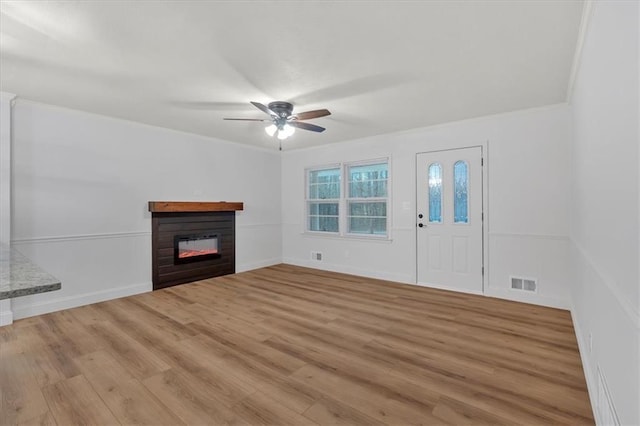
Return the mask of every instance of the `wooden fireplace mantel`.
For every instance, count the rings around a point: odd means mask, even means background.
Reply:
[[[149,201],[149,211],[155,213],[182,212],[210,212],[233,211],[243,210],[243,202],[228,202],[224,201],[216,202],[195,202],[173,201]]]

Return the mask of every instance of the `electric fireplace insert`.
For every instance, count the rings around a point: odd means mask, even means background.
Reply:
[[[220,258],[222,254],[218,251],[220,246],[219,239],[219,235],[212,233],[206,233],[194,235],[176,235],[174,238],[174,263],[177,264],[195,262],[210,259]]]
[[[158,290],[172,286],[235,273],[235,213],[243,209],[243,202],[199,202],[177,201],[149,201],[149,209],[152,214],[152,271],[153,289]]]

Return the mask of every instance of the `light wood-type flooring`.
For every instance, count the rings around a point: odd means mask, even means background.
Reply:
[[[284,265],[280,265],[16,321],[12,326],[0,327],[0,387],[2,402],[0,424],[56,424],[61,426],[85,424],[216,425],[230,424],[307,425],[352,424],[375,425],[446,424],[594,424],[571,318],[567,311]]]

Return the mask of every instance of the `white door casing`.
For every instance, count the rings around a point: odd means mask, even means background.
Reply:
[[[483,293],[483,199],[482,146],[419,153],[416,157],[417,221],[417,283],[426,286],[479,294]],[[457,186],[454,181],[454,165],[457,170],[456,177],[458,181]],[[466,177],[467,186],[463,185]],[[433,196],[431,205],[430,194]]]

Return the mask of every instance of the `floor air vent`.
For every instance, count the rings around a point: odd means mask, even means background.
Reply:
[[[531,292],[537,292],[537,279],[528,278],[520,277],[514,277],[510,277],[511,281],[511,289],[524,291]]]

